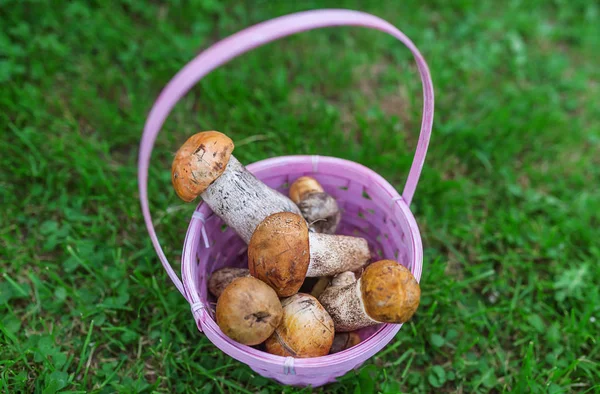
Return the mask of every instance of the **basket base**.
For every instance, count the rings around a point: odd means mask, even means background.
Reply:
[[[336,383],[337,379],[345,375],[350,371],[340,371],[336,373],[321,376],[319,375],[297,375],[292,367],[288,372],[288,374],[273,373],[269,371],[251,366],[249,367],[255,372],[261,375],[261,376],[269,378],[283,385],[292,386],[301,388],[309,386],[315,388],[330,384]],[[350,370],[358,370],[364,363],[360,363]]]

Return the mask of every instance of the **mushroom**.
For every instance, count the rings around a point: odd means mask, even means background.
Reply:
[[[281,303],[283,308],[283,318],[281,323],[265,343],[266,352],[276,355],[302,358],[323,356],[328,354],[334,339],[334,322],[315,297],[302,293],[298,293],[290,297],[283,299]]]
[[[208,283],[208,289],[211,294],[217,298],[219,298],[222,293],[227,286],[235,279],[241,277],[246,277],[250,276],[249,270],[247,268],[225,267],[213,272],[210,276]]]
[[[317,180],[308,176],[302,176],[292,183],[289,190],[289,195],[292,201],[297,204],[304,218],[308,221],[310,230],[318,233],[335,234],[341,218],[340,210],[336,201],[332,196],[325,192]]]
[[[223,333],[239,343],[251,346],[260,344],[272,335],[281,322],[283,314],[282,304],[273,289],[258,279],[251,277],[241,277],[235,279],[226,287],[217,301],[216,312],[217,323]]]
[[[288,212],[280,212],[269,216],[258,225],[248,245],[248,262],[251,275],[272,286],[280,297],[286,297],[297,293],[306,277],[332,276],[340,272],[356,270],[368,263],[371,257],[367,241],[363,238],[339,235],[322,234],[309,232],[306,222],[300,215]]]
[[[329,354],[334,354],[348,349],[360,343],[361,339],[358,333],[353,331],[354,332],[339,332],[335,334],[334,338]]]
[[[413,315],[417,309],[420,301],[420,286],[409,270],[394,260],[382,260],[368,265],[362,275],[357,281],[348,284],[342,281],[342,285],[338,286],[333,285],[327,288],[318,299],[334,320],[336,331],[341,332],[353,331],[357,329],[382,323],[392,323],[399,324],[408,321]]]
[[[242,165],[232,154],[234,147],[232,140],[222,133],[215,131],[204,131],[191,136],[178,150],[172,164],[172,183],[177,194],[183,201],[190,202],[200,196],[213,212],[218,216],[242,238],[244,242],[248,243],[256,227],[264,218],[273,213],[287,211],[301,214],[300,210],[288,197],[269,187],[259,180]]]

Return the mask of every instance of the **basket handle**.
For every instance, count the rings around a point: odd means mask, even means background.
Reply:
[[[324,27],[339,26],[359,26],[383,31],[398,39],[409,48],[415,58],[422,82],[424,107],[420,134],[415,154],[402,195],[407,205],[411,202],[423,167],[431,132],[433,120],[434,96],[432,83],[427,64],[418,50],[409,38],[391,24],[373,15],[358,11],[339,9],[324,9],[296,13],[280,17],[249,27],[218,42],[201,53],[174,76],[161,93],[151,109],[145,125],[140,146],[138,165],[138,178],[141,206],[146,226],[155,249],[165,269],[179,291],[189,301],[182,282],[169,264],[157,238],[149,209],[147,190],[148,167],[153,146],[161,127],[172,109],[178,101],[183,96],[203,77],[213,70],[245,52],[280,38],[300,32]]]

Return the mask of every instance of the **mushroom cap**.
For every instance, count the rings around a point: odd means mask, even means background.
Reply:
[[[367,266],[360,280],[360,288],[365,310],[369,317],[379,322],[400,324],[408,321],[418,308],[420,300],[420,286],[410,271],[404,266],[393,260],[382,260]]]
[[[319,192],[324,192],[322,187],[317,180],[311,177],[307,176],[302,176],[295,180],[291,185],[289,190],[289,194],[290,198],[294,203],[299,204],[304,197],[310,193]]]
[[[309,223],[309,225],[315,232],[329,234],[335,234],[341,219],[341,213],[336,200],[330,195],[325,192],[312,192],[306,194],[301,201],[297,204],[303,216]]]
[[[223,333],[237,342],[247,345],[258,345],[271,336],[282,320],[283,310],[280,301],[273,289],[256,278],[250,277],[241,277],[232,281],[225,289],[217,301],[216,312],[217,323]]]
[[[245,277],[250,276],[249,270],[246,268],[228,267],[224,267],[213,272],[210,276],[208,282],[208,289],[211,294],[217,298],[219,298],[222,293],[227,286],[235,279],[239,277]]]
[[[191,202],[199,195],[205,191],[225,170],[234,147],[233,141],[229,137],[222,133],[215,131],[205,131],[193,135],[182,145],[176,153],[172,165],[172,184],[178,196],[185,202]]]
[[[258,225],[253,234],[248,245],[248,263],[250,274],[271,286],[280,297],[287,297],[297,293],[304,281],[310,261],[308,228],[304,219],[299,215],[289,212],[281,212],[270,215]]]
[[[281,356],[289,356],[301,358],[325,356],[329,352],[335,335],[334,324],[332,319],[315,297],[302,293],[298,293],[292,296],[282,300],[283,312],[283,320],[271,337],[266,340],[265,345],[267,352]]]

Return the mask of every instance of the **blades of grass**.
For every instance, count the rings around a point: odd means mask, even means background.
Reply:
[[[4,273],[3,276],[13,287],[14,288],[24,297],[27,297],[29,294],[16,282],[6,273]]]
[[[156,278],[155,276],[152,276],[152,285],[160,301],[163,306],[164,310],[168,310],[171,308],[169,308],[167,303],[163,296],[157,283]]]
[[[5,330],[4,326],[0,324],[0,330],[13,344],[13,345],[17,350],[20,355],[19,358],[26,365],[29,370],[34,371],[33,367],[30,365],[24,352],[23,352],[18,340],[14,335],[7,330]]]
[[[117,373],[121,368],[124,363],[125,363],[126,359],[122,359],[115,369],[112,372],[109,376],[108,375],[102,384],[101,384],[99,388],[101,389],[105,387],[112,379]]]
[[[82,367],[84,362],[86,349],[87,349],[90,343],[93,330],[94,326],[94,320],[92,319],[90,323],[90,325],[88,329],[88,332],[84,341],[84,343],[80,353],[80,359],[75,373],[76,377],[79,373]]]
[[[96,275],[91,269],[88,265],[89,264],[85,263],[73,249],[71,245],[67,245],[66,249],[69,254],[92,276],[104,282],[102,276],[100,275]]]
[[[105,310],[119,310],[130,311],[134,311],[134,309],[132,307],[126,306],[108,305],[101,303],[96,306]]]
[[[592,392],[596,393],[600,391],[600,384],[595,384],[588,389],[582,392],[582,394],[586,394],[587,393]]]
[[[474,277],[463,280],[458,284],[456,285],[457,289],[463,289],[468,287],[474,283],[486,278],[487,278],[496,274],[497,273],[493,270],[489,270],[487,271],[482,273]]]
[[[520,293],[522,287],[521,285],[522,281],[519,277],[516,284],[514,288],[514,293],[510,303],[510,307],[508,315],[508,319],[509,321],[513,321],[514,317],[513,316],[515,310],[516,312],[517,308],[517,303]]]
[[[90,353],[86,362],[86,365],[84,375],[82,381],[85,387],[89,383],[87,382],[89,369],[91,365],[91,361],[96,348],[94,345],[90,351]]]
[[[378,357],[383,358],[390,353],[395,351],[396,349],[402,345],[402,342],[400,341],[394,341],[391,345],[387,346],[378,356]]]
[[[391,363],[390,366],[395,367],[396,367],[400,364],[406,359],[410,356],[413,356],[414,358],[415,351],[411,349],[403,354],[403,355],[396,360]]]
[[[213,375],[207,371],[201,366],[195,363],[190,365],[192,367],[198,372],[203,375],[213,380],[218,381],[230,388],[237,390],[242,393],[248,394],[252,394],[252,392],[247,390],[240,386],[221,377]]]
[[[226,370],[236,366],[237,365],[231,362],[227,364],[210,370],[207,372],[212,373],[217,373],[215,372]]]
[[[530,342],[523,360],[523,362],[518,377],[518,392],[524,392],[526,387],[530,386],[532,379],[532,375],[534,363],[534,342]]]
[[[411,358],[410,359],[407,363],[401,375],[401,376],[403,380],[407,378],[406,377],[415,358],[416,354],[417,353],[413,353]]]
[[[38,287],[40,286],[44,286],[39,280],[38,278],[34,276],[31,272],[28,272],[27,275],[30,280],[32,284],[34,295],[35,304],[35,308],[34,311],[38,311],[42,308],[41,301],[39,295],[39,291]]]

